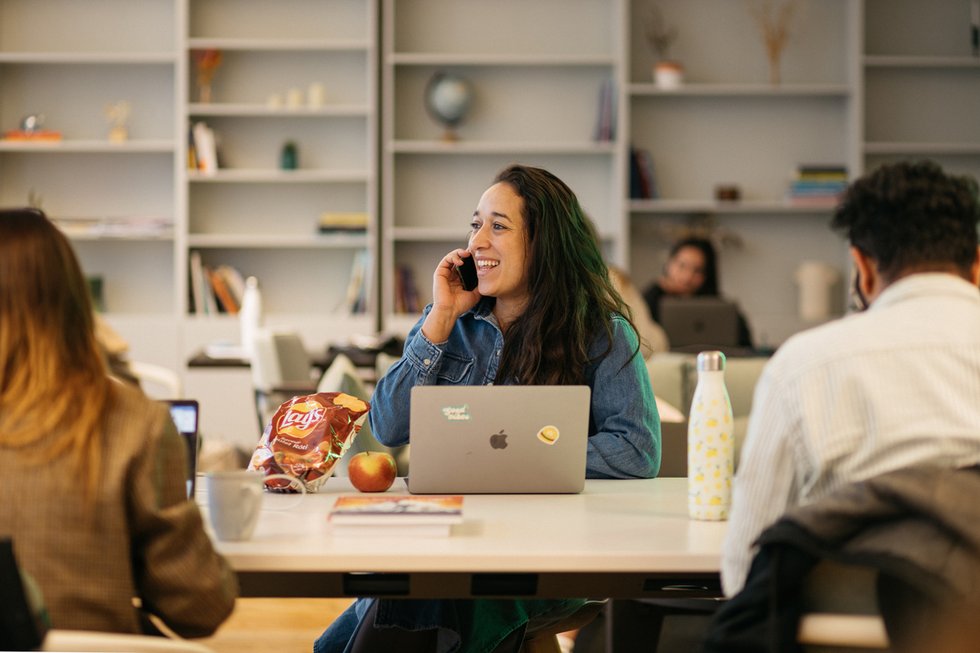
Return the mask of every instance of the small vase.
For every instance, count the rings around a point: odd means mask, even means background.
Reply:
[[[658,61],[653,68],[654,83],[658,88],[665,89],[674,89],[678,88],[682,85],[684,76],[684,70],[682,65],[675,61],[665,61]]]
[[[212,94],[212,88],[210,83],[199,83],[197,89],[198,87],[198,102],[202,104],[208,104],[211,102]]]

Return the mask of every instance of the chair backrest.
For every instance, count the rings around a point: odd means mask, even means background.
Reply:
[[[311,384],[313,365],[309,354],[298,333],[290,331],[279,331],[261,328],[256,334],[254,342],[254,353],[251,365],[253,384],[258,390],[269,391],[277,387],[299,384]]]
[[[54,629],[49,631],[43,645],[39,650],[44,651],[122,653],[215,653],[212,649],[197,642],[154,636],[87,631],[78,631]]]
[[[178,399],[183,398],[183,385],[180,377],[177,372],[165,367],[141,361],[129,361],[127,365],[130,372],[136,377],[145,393],[153,398],[162,399]]]
[[[317,392],[344,392],[365,401],[371,401],[371,396],[352,361],[344,354],[338,354],[321,378],[317,388]],[[399,476],[406,476],[408,472],[407,453],[407,444],[403,447],[390,448],[380,443],[372,434],[369,422],[366,419],[347,453],[338,462],[333,469],[336,476],[347,476],[347,469],[350,456],[363,451],[381,451],[389,453],[395,458]]]
[[[3,537],[0,541],[0,650],[6,651],[23,650],[34,650],[41,642],[48,628],[42,616],[43,604],[38,591],[33,596],[30,592],[30,586],[22,576],[14,555],[12,539]]]

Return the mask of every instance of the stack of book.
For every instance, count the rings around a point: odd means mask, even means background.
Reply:
[[[452,526],[463,522],[463,495],[429,496],[376,494],[343,496],[337,499],[327,517],[334,537],[383,537],[393,534],[424,537],[450,536]]]
[[[235,268],[228,265],[221,265],[214,267],[204,265],[199,252],[193,251],[190,255],[190,285],[193,315],[237,314],[240,309],[245,287],[244,276]]]
[[[837,203],[841,194],[847,187],[847,168],[842,165],[820,165],[805,164],[798,166],[796,175],[789,188],[788,195],[789,204],[796,206],[834,207]]]

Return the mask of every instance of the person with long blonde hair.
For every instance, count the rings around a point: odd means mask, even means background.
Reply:
[[[68,239],[37,209],[0,210],[0,538],[11,538],[18,564],[40,587],[53,628],[129,632],[144,632],[150,613],[183,637],[210,635],[232,611],[238,586],[228,563],[213,550],[195,502],[186,495],[186,449],[165,406],[148,398],[137,388],[111,379],[95,334],[95,322],[86,282]]]

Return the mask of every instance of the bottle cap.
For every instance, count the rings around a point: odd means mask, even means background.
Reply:
[[[726,358],[723,352],[714,350],[716,351],[704,351],[699,353],[697,357],[697,371],[723,371],[725,368],[725,362]]]

